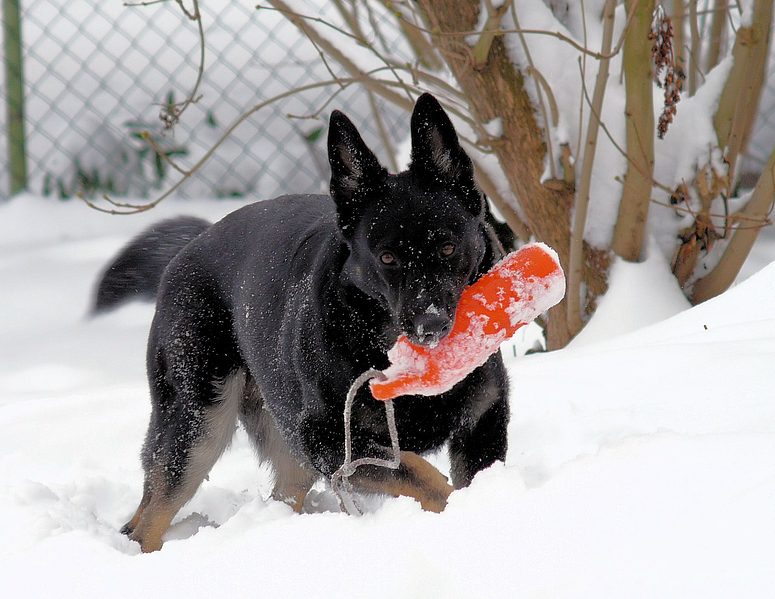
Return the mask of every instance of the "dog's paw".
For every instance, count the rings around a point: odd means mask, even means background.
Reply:
[[[411,496],[420,502],[423,510],[439,513],[445,509],[448,497],[454,489],[443,474],[426,460],[413,452],[401,451],[401,465],[411,474],[406,480],[408,487],[398,494]]]

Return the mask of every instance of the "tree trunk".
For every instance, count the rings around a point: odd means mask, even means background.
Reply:
[[[476,0],[418,0],[430,29],[442,33],[434,41],[466,96],[474,118],[483,124],[499,116],[503,124],[503,137],[494,146],[494,150],[524,213],[529,227],[536,237],[556,250],[566,272],[569,266],[570,218],[574,194],[570,189],[550,189],[541,184],[546,148],[543,134],[536,121],[533,107],[524,86],[523,74],[512,64],[501,36],[493,36],[486,62],[478,68],[474,67],[471,48],[461,36],[446,36],[442,34],[474,30],[477,24],[480,1]],[[564,301],[550,311],[547,329],[547,345],[550,350],[565,346],[572,336],[568,323],[566,301]],[[586,261],[585,278],[598,278],[588,287],[600,289],[605,276],[588,265],[598,262],[588,257]]]
[[[728,16],[728,0],[716,0],[712,20],[710,42],[710,47],[705,71],[706,73],[718,64],[723,40],[726,23]]]
[[[755,119],[759,99],[764,80],[773,14],[773,0],[755,0],[752,26],[738,30],[733,50],[734,64],[722,94],[714,121],[720,147],[725,149],[725,156],[730,166],[730,192],[734,185],[735,168],[739,154],[744,150]]]
[[[648,39],[654,10],[654,0],[639,0],[635,15],[626,34],[623,59],[624,63],[626,94],[626,138],[629,163],[611,249],[628,261],[639,261],[651,199],[654,159],[654,114],[652,90],[653,76],[651,53],[652,42]],[[626,0],[625,4],[628,12],[637,0]]]
[[[753,245],[758,236],[760,229],[767,221],[767,216],[771,211],[775,194],[775,151],[773,151],[766,166],[761,175],[751,199],[741,212],[745,218],[737,228],[734,233],[718,264],[708,275],[695,282],[692,291],[691,300],[694,305],[723,293],[732,283],[739,272]]]

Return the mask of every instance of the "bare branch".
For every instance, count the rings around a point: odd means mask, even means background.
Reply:
[[[526,243],[530,238],[532,234],[529,228],[519,216],[512,206],[505,200],[490,177],[477,161],[472,158],[476,171],[476,178],[486,196],[490,199],[501,214],[505,219],[507,223],[517,237]]]
[[[182,0],[175,0],[182,12],[188,19],[196,22],[200,44],[200,55],[195,84],[186,99],[181,102],[164,104],[163,109],[159,116],[165,125],[165,129],[170,129],[179,121],[180,117],[189,106],[198,102],[202,98],[197,94],[203,78],[205,61],[205,36],[199,6],[199,0],[192,0],[194,9],[192,13],[184,5]],[[154,0],[136,3],[124,3],[124,6],[147,6],[167,1],[168,0]]]
[[[124,2],[122,6],[128,7],[149,6],[163,3],[169,0],[148,0],[150,1],[136,2]]]
[[[580,179],[577,194],[573,226],[570,243],[570,263],[568,277],[568,318],[572,333],[576,333],[581,330],[580,290],[583,267],[583,239],[586,222],[591,184],[591,178],[600,124],[600,115],[608,79],[610,59],[600,59],[592,103],[592,113],[590,117]],[[616,0],[607,0],[603,14],[604,27],[601,54],[609,54],[612,41]],[[584,75],[583,70],[581,74],[583,82]]]
[[[547,150],[548,162],[550,167],[551,179],[556,180],[557,176],[554,160],[554,156],[551,137],[551,123],[548,116],[543,94],[541,92],[541,83],[547,91],[554,108],[554,124],[556,127],[557,121],[556,112],[557,108],[547,82],[539,72],[538,77],[534,77],[538,83],[536,85],[536,89],[540,103],[541,112],[544,123],[544,133]],[[519,33],[520,40],[528,62],[528,70],[532,73],[538,73],[537,69],[535,69],[531,54],[525,38],[523,34]],[[511,14],[517,31],[519,31],[520,27],[516,11],[512,9]]]
[[[405,18],[401,12],[388,0],[378,0],[384,6],[392,12],[403,32],[407,40],[412,47],[417,57],[418,61],[430,70],[437,71],[443,68],[443,63],[439,57],[433,45],[427,40],[426,36],[421,27]]]
[[[174,193],[204,165],[220,146],[240,125],[254,114],[267,106],[286,98],[308,90],[332,86],[340,88],[333,93],[334,98],[341,91],[355,83],[361,83],[361,78],[340,79],[342,78],[311,84],[290,90],[277,95],[254,106],[235,120],[225,131],[221,136],[199,160],[188,170],[182,172],[183,176],[171,187],[157,198],[144,204],[117,203],[106,196],[102,197],[113,206],[122,209],[117,211],[100,208],[89,201],[85,201],[89,206],[97,210],[113,214],[130,215],[146,211],[154,207]]]
[[[399,169],[394,150],[387,131],[386,127],[375,98],[373,92],[367,90],[370,105],[381,139],[386,151],[389,162],[393,172],[398,172]]]
[[[395,80],[404,87],[405,97],[389,89],[383,83],[367,77],[364,72],[340,50],[332,43],[317,32],[308,22],[316,22],[332,29],[344,36],[357,42],[362,43],[358,37],[318,17],[302,15],[294,11],[282,0],[267,0],[274,6],[271,10],[275,10],[283,14],[311,41],[321,48],[347,71],[351,77],[362,79],[361,83],[368,89],[386,98],[392,103],[409,111],[413,105],[413,100],[408,88],[394,70]],[[395,69],[396,65],[391,64],[379,53],[372,48],[364,47],[376,56],[390,69]],[[259,4],[258,9],[270,10],[260,5]]]
[[[156,153],[160,157],[175,170],[182,174],[186,174],[186,171],[180,167],[173,161],[170,159],[169,154],[161,150],[153,139],[148,131],[143,131],[140,135],[143,140],[147,142]]]

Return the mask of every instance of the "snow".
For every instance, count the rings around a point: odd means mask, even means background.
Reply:
[[[606,339],[659,322],[686,310],[690,307],[690,303],[670,270],[670,264],[657,245],[655,240],[651,239],[647,249],[647,259],[640,263],[632,263],[615,256],[609,275],[610,291],[599,299],[596,316],[571,342],[574,347]],[[643,298],[650,298],[646,307]]]
[[[599,62],[591,57],[587,57],[567,42],[545,35],[526,33],[521,37],[514,32],[504,37],[512,61],[523,66],[529,63],[523,39],[534,67],[546,80],[557,104],[559,119],[557,126],[550,127],[554,170],[561,173],[561,143],[568,143],[575,161],[576,180],[580,180],[586,134],[591,113],[589,104],[595,85]],[[664,139],[654,139],[654,180],[666,188],[675,189],[683,182],[690,188],[698,169],[709,163],[716,167],[720,162],[712,150],[718,146],[713,120],[723,88],[733,64],[732,56],[728,55],[705,76],[695,95],[682,94],[675,117]],[[599,132],[595,153],[584,239],[594,247],[609,248],[618,217],[622,187],[628,164],[621,151],[626,145],[625,92],[622,74],[622,51],[611,58],[601,116],[604,129]],[[516,0],[500,25],[507,30],[513,27],[513,11],[517,13],[519,24],[525,30],[551,31],[565,36],[594,51],[600,51],[603,32],[600,16],[604,2],[587,3]],[[680,205],[678,211],[669,204],[669,193],[655,184],[650,195],[655,201],[649,209],[648,228],[665,254],[672,254],[678,232],[692,222],[693,216]],[[615,13],[613,39],[614,46],[618,43],[627,17],[623,3],[618,3]],[[653,101],[655,124],[664,109],[664,90],[653,84]],[[533,106],[539,107],[541,103],[537,85],[529,82],[534,78],[522,67]],[[712,208],[713,214],[724,214],[724,205],[718,198]],[[750,4],[742,6],[744,16],[750,14]],[[536,119],[543,126],[541,110],[536,110]],[[489,174],[497,179],[503,176],[493,169]],[[692,194],[692,208],[696,211],[697,198]],[[581,18],[585,5],[587,18]],[[769,139],[763,147],[772,147]],[[544,179],[552,172],[545,170]],[[585,90],[590,100],[584,98]]]
[[[481,473],[469,488],[454,493],[444,514],[425,513],[409,498],[372,501],[364,517],[340,515],[330,489],[315,487],[301,516],[269,497],[271,473],[258,464],[242,431],[190,504],[179,513],[160,552],[147,556],[118,532],[139,502],[142,478],[138,455],[150,411],[144,371],[144,345],[153,307],[136,303],[94,320],[85,317],[93,284],[101,269],[122,244],[150,222],[180,212],[214,219],[237,207],[236,201],[168,201],[148,214],[126,217],[102,215],[76,202],[62,203],[24,194],[0,206],[0,546],[0,578],[8,597],[135,597],[139,596],[320,597],[764,597],[775,588],[775,460],[775,376],[775,265],[766,266],[722,296],[692,309],[680,302],[667,271],[667,260],[656,251],[641,265],[615,264],[609,292],[589,326],[597,335],[557,352],[515,358],[504,345],[512,387],[508,460]],[[763,243],[753,257],[757,266],[775,257],[772,243]],[[446,468],[443,454],[434,463]]]
[[[152,211],[129,217],[107,216],[80,204],[23,195],[0,206],[0,579],[8,597],[260,596],[282,597],[764,597],[775,589],[775,460],[775,305],[775,233],[764,229],[733,290],[692,309],[668,269],[676,232],[689,221],[673,209],[652,205],[643,263],[613,262],[609,290],[587,327],[565,350],[517,357],[537,344],[536,326],[524,327],[502,349],[510,374],[512,415],[507,460],[479,474],[469,488],[453,493],[444,514],[425,513],[411,499],[366,499],[367,513],[359,517],[340,514],[332,491],[321,483],[308,496],[302,516],[270,498],[272,472],[257,461],[242,430],[195,497],[176,517],[161,552],[145,555],[119,531],[138,504],[143,479],[138,456],[150,412],[143,357],[153,306],[135,303],[96,319],[86,317],[94,283],[110,258],[130,238],[151,223],[181,212],[216,220],[246,200],[167,200]],[[730,65],[729,58],[709,73],[693,98],[684,97],[665,139],[657,142],[656,178],[670,188],[692,177],[698,164],[717,163],[710,119]],[[578,50],[553,37],[525,34],[531,57],[559,103],[559,122],[551,131],[555,155],[561,141],[570,143],[577,165],[590,111],[582,97]],[[599,137],[585,240],[598,247],[609,244],[627,162],[606,136]],[[603,33],[598,19],[581,20],[581,4],[554,2],[567,8],[560,24],[543,2],[515,0],[522,28],[551,29],[599,49]],[[608,131],[621,143],[624,137],[624,100],[620,54],[613,58],[603,112]],[[346,49],[363,69],[380,68],[383,63],[348,42]],[[598,63],[587,57],[583,67],[586,89],[592,91]],[[515,59],[525,56],[520,38],[510,33],[506,43]],[[510,194],[490,155],[485,162],[501,191]],[[618,40],[626,17],[618,6],[613,40]],[[502,134],[502,121],[494,119],[485,128],[493,138]],[[217,55],[232,41],[212,32]],[[119,150],[106,129],[102,145],[106,153]],[[587,0],[586,12],[599,14],[604,0]],[[450,467],[444,453],[430,458],[441,470]],[[514,16],[508,12],[500,26],[511,30]],[[661,91],[655,88],[655,113],[661,111]],[[408,161],[408,144],[402,145],[403,165]],[[654,189],[654,198],[666,202],[666,194]]]
[[[723,89],[733,65],[731,54],[707,74],[702,85],[694,96],[684,95],[678,105],[675,120],[670,126],[663,140],[655,139],[655,157],[654,174],[656,179],[672,190],[685,183],[694,201],[699,201],[695,189],[691,184],[703,166],[710,164],[721,178],[727,174],[727,165],[720,160],[720,152],[713,122]],[[689,212],[679,213],[669,205],[670,197],[666,191],[653,187],[652,198],[662,204],[651,204],[648,227],[665,253],[673,251],[678,232],[692,223],[694,218]],[[654,103],[657,110],[661,111],[664,104],[663,90],[655,90]],[[718,197],[712,207],[712,214],[724,214],[724,205]],[[724,227],[723,219],[718,219],[718,225]]]

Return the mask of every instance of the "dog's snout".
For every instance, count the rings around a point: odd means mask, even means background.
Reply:
[[[452,327],[452,321],[446,316],[436,312],[428,311],[415,316],[412,321],[413,329],[413,337],[412,341],[420,345],[434,347],[449,333]]]

